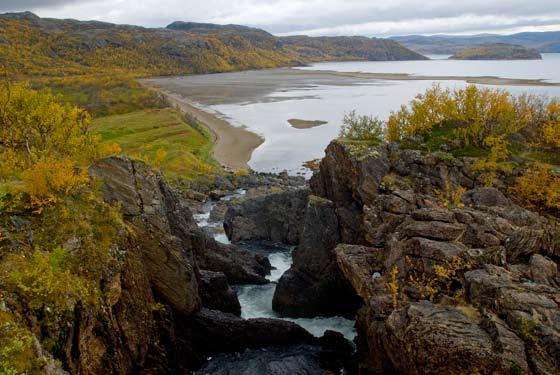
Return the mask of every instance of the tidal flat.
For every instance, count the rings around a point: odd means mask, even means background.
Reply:
[[[246,164],[257,171],[276,172],[286,170],[291,174],[309,174],[308,169],[302,166],[306,161],[323,157],[325,148],[330,140],[337,137],[344,114],[355,109],[360,114],[371,115],[384,119],[394,110],[405,104],[434,84],[453,89],[474,83],[479,86],[503,88],[514,94],[530,93],[548,96],[560,96],[560,78],[555,67],[560,61],[560,54],[545,54],[543,61],[523,61],[523,70],[519,61],[501,61],[499,66],[493,61],[456,61],[437,59],[420,62],[344,62],[322,63],[300,68],[286,68],[215,74],[154,78],[145,80],[148,84],[161,89],[195,108],[199,117],[211,117],[222,124],[219,130],[211,125],[213,121],[206,125],[222,140],[228,140],[228,146],[218,143],[213,150],[218,161],[232,155],[242,155],[236,166]],[[295,119],[316,119],[329,124],[328,126],[309,126],[300,122],[295,126],[288,121]],[[228,133],[232,127],[239,132],[234,139]]]

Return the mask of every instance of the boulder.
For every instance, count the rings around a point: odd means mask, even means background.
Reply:
[[[291,245],[297,244],[300,234],[300,226],[303,217],[308,194],[308,189],[296,189],[245,199],[240,202],[229,207],[225,215],[224,226],[227,236],[232,242],[249,241],[266,241],[279,242]]]
[[[271,267],[267,257],[249,252],[234,245],[226,245],[218,242],[209,236],[201,230],[197,230],[191,234],[188,247],[193,250],[197,264],[200,269],[218,272],[225,274],[230,284],[262,284],[269,283],[265,276],[270,273]]]
[[[503,193],[498,190],[494,188],[475,188],[465,193],[461,198],[464,204],[468,205],[479,206],[488,206],[492,207],[497,206],[508,206],[512,203],[505,197]]]
[[[504,319],[508,328],[524,341],[524,346],[528,356],[527,360],[535,373],[557,373],[560,366],[560,311],[558,303],[560,296],[558,289],[547,285],[548,279],[543,283],[523,281],[529,274],[524,274],[514,267],[511,271],[501,267],[488,265],[481,269],[471,271],[465,274],[467,294],[470,302],[477,307],[493,311]]]
[[[251,319],[246,320],[231,314],[203,308],[193,316],[192,326],[193,334],[193,343],[200,352],[210,353],[231,352],[239,352],[249,348],[257,348],[273,346],[288,346],[300,344],[313,343],[315,339],[312,335],[300,326],[294,323],[282,320],[265,318]]]
[[[255,374],[289,375],[296,374],[319,375],[345,373],[352,371],[352,358],[353,346],[339,333],[328,331],[313,344],[300,345],[285,347],[269,347],[265,349],[248,349],[241,353],[216,355],[201,369],[200,373],[213,375],[240,374],[250,375]]]
[[[207,364],[199,370],[201,374],[210,375],[230,375],[234,374],[245,375],[261,374],[274,375],[291,375],[295,374],[318,375],[325,375],[325,370],[321,368],[320,359],[321,352],[320,347],[308,345],[298,345],[298,346],[275,348],[259,349],[250,349],[241,353],[229,354],[220,354],[212,357],[208,364]]]
[[[217,310],[233,314],[239,316],[241,315],[241,307],[236,293],[229,285],[226,276],[222,273],[203,270],[200,271],[199,286],[199,293],[204,307],[213,310]]]
[[[475,309],[436,305],[427,301],[412,303],[401,309],[394,310],[384,323],[380,324],[377,331],[379,335],[375,341],[379,351],[383,353],[387,362],[382,365],[386,370],[390,368],[394,373],[409,374],[509,374],[514,361],[523,372],[528,370],[522,341],[506,328],[505,340],[511,339],[511,345],[501,349],[510,349],[506,356],[497,350],[491,336],[479,325],[480,317]],[[501,338],[500,332],[497,328],[494,333]],[[492,317],[498,322],[498,317]]]
[[[553,261],[546,257],[539,254],[534,254],[530,259],[529,263],[531,278],[534,281],[542,284],[559,287],[560,282],[557,263]]]

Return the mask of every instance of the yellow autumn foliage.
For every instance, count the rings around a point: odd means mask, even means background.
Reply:
[[[553,146],[553,147],[560,148],[560,100],[557,99],[549,103],[547,107],[547,117],[545,122],[543,126],[543,138],[544,142]]]
[[[27,84],[9,84],[0,87],[0,135],[2,150],[15,152],[18,158],[28,166],[32,165],[44,156],[62,158],[86,159],[93,154],[96,139],[89,133],[90,115],[86,112],[76,107],[60,104],[57,97],[52,95],[49,90],[31,90]]]
[[[551,210],[560,210],[560,176],[554,173],[550,166],[538,164],[533,166],[522,176],[517,179],[515,186],[511,188],[511,192],[524,202],[536,208]]]
[[[399,111],[392,112],[388,121],[388,132],[390,141],[399,141],[403,136],[414,137],[422,137],[430,134],[435,127],[452,124],[456,138],[465,145],[488,146],[487,138],[497,136],[506,137],[521,130],[527,123],[528,111],[531,107],[527,105],[523,106],[518,106],[518,100],[506,91],[497,89],[479,88],[474,85],[470,85],[465,88],[455,90],[443,89],[437,84],[418,96],[410,102],[409,106],[402,106]],[[518,107],[524,111],[521,116]]]
[[[83,169],[76,168],[73,161],[68,159],[59,160],[52,158],[48,158],[40,160],[22,173],[23,191],[27,193],[31,200],[31,207],[36,212],[40,212],[44,206],[50,203],[57,203],[57,196],[66,196],[72,193],[81,186],[87,184],[89,180],[87,172]]]
[[[112,143],[105,146],[104,146],[103,150],[103,154],[107,156],[113,155],[117,155],[122,153],[122,149],[120,145],[117,143]]]
[[[60,104],[48,90],[34,90],[25,84],[6,84],[0,87],[0,168],[0,179],[4,181],[22,181],[16,185],[19,190],[27,194],[29,198],[29,207],[39,214],[46,205],[57,202],[58,198],[72,193],[79,187],[88,183],[88,178],[85,168],[94,157],[99,156],[98,145],[98,138],[89,133],[90,117],[88,113],[73,106]]]

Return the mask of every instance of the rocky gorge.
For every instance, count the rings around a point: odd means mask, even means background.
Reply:
[[[554,215],[534,212],[520,206],[508,194],[512,176],[502,176],[500,184],[494,188],[483,187],[478,181],[473,158],[445,158],[440,155],[401,149],[395,144],[372,146],[333,141],[310,182],[309,197],[305,206],[293,204],[297,192],[286,200],[283,211],[278,208],[278,195],[256,202],[250,199],[230,208],[226,214],[226,228],[231,238],[262,237],[262,232],[250,230],[259,223],[268,226],[258,216],[265,206],[290,217],[302,217],[293,265],[281,278],[274,294],[273,308],[285,316],[298,317],[343,314],[356,316],[358,374],[557,374],[559,369],[560,325],[557,261],[560,249],[560,227]],[[285,224],[284,233],[290,232],[290,225]]]
[[[266,373],[288,374],[295,368],[310,368],[311,373],[322,373],[327,370],[338,371],[351,357],[352,347],[339,333],[327,332],[323,338],[316,338],[295,323],[274,319],[240,319],[240,304],[232,286],[238,284],[261,284],[269,282],[264,277],[272,269],[266,257],[251,253],[236,246],[219,243],[198,227],[186,199],[168,185],[161,175],[141,162],[122,157],[112,157],[96,162],[90,169],[90,175],[102,182],[101,188],[104,200],[120,205],[127,228],[119,248],[114,250],[120,260],[104,280],[107,309],[97,316],[86,309],[76,311],[75,326],[65,345],[66,359],[71,373],[93,374],[102,373],[191,373],[204,365],[208,358],[218,353],[242,353],[248,349],[246,362],[252,367],[257,362]],[[272,367],[260,358],[254,359],[254,349],[258,353],[265,348],[271,352],[283,352],[284,362]],[[223,366],[216,367],[212,367],[200,371],[218,374],[226,373]],[[232,365],[234,369],[244,367],[242,362]]]

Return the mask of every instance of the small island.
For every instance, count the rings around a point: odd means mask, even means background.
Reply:
[[[329,122],[318,120],[313,120],[313,121],[297,119],[289,119],[288,122],[293,128],[300,129],[306,129],[315,127],[327,124]]]
[[[539,60],[543,58],[538,51],[524,47],[519,45],[503,43],[487,43],[489,44],[484,44],[465,49],[456,53],[448,59],[461,60]]]

